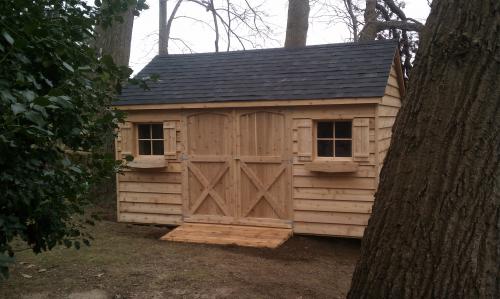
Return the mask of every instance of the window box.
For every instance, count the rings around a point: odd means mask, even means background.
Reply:
[[[127,162],[126,166],[132,168],[137,169],[159,169],[167,167],[168,162],[162,157],[160,158],[137,158],[130,162]]]
[[[337,173],[351,172],[355,172],[358,170],[359,164],[355,162],[349,161],[317,161],[313,162],[309,162],[304,164],[306,170],[314,172]]]

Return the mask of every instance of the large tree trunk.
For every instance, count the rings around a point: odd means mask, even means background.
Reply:
[[[123,19],[123,23],[117,22],[113,22],[111,26],[106,28],[98,27],[96,30],[97,35],[96,40],[96,47],[102,55],[110,55],[116,64],[122,66],[128,66],[129,62],[133,27],[134,17],[133,12],[135,7],[131,6],[128,10],[121,15]]]
[[[110,55],[113,59],[114,63],[119,66],[128,66],[130,57],[132,33],[133,29],[134,16],[133,14],[135,7],[131,6],[127,11],[121,14],[124,22],[113,22],[110,27],[104,28],[100,26],[96,28],[96,35],[95,46],[101,55]],[[108,180],[103,181],[100,185],[95,188],[94,192],[96,197],[110,197],[116,195],[116,181],[113,177]],[[115,150],[114,138],[111,133],[105,145],[104,151],[110,154],[114,154]],[[102,5],[106,5],[105,1]]]
[[[289,0],[288,14],[286,34],[285,44],[285,48],[302,47],[306,45],[308,26],[308,20],[310,8],[309,4],[309,0]]]
[[[372,215],[362,243],[362,255],[354,273],[349,298],[499,298],[500,180],[500,0],[435,0],[424,31],[416,65],[411,76],[408,93],[395,124],[392,142],[384,165]]]
[[[159,0],[159,54],[162,55],[168,54],[168,40],[169,38],[167,30],[167,0]]]
[[[377,0],[366,0],[366,6],[364,14],[364,18],[365,24],[362,30],[361,29],[359,40],[364,41],[374,40],[376,38],[377,30],[377,24],[376,26],[377,18],[377,14],[376,10]]]

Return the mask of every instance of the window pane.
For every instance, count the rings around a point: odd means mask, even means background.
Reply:
[[[317,145],[317,155],[320,157],[333,157],[333,141],[331,140],[318,140]]]
[[[335,143],[335,157],[351,157],[351,153],[352,141],[350,140],[336,140]]]
[[[163,140],[154,140],[153,143],[153,155],[163,155],[164,153],[164,144]]]
[[[318,122],[317,125],[317,137],[320,138],[333,138],[333,122]]]
[[[139,139],[150,139],[150,125],[138,125],[138,133]]]
[[[139,143],[139,154],[142,155],[151,155],[151,141],[149,140],[140,140]]]
[[[352,136],[352,122],[350,121],[337,121],[339,122],[335,122],[335,138],[351,138]]]
[[[163,125],[159,124],[153,124],[152,127],[152,139],[163,139]]]

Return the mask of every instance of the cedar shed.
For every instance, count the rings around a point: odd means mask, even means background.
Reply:
[[[114,106],[127,113],[126,121],[120,127],[116,141],[116,156],[121,159],[129,155],[134,157],[123,174],[117,175],[117,201],[118,221],[125,222],[176,225],[202,224],[236,226],[245,229],[249,227],[284,228],[294,233],[361,238],[369,219],[383,161],[390,143],[391,130],[400,106],[404,88],[396,43],[391,41],[319,45],[293,49],[283,48],[213,53],[156,56],[137,76],[159,75],[159,80],[149,84],[149,91],[133,86],[127,86]]]

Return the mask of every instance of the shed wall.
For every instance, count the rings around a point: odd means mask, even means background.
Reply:
[[[392,73],[386,93],[380,104],[338,105],[299,107],[291,107],[282,110],[291,121],[292,147],[293,152],[291,177],[292,187],[292,213],[293,229],[295,233],[352,237],[361,237],[368,222],[378,181],[378,174],[390,140],[391,128],[400,105],[396,75]],[[146,111],[129,111],[127,119],[128,124],[147,123],[167,123],[175,126],[175,156],[165,156],[169,166],[160,170],[144,170],[128,169],[122,174],[117,176],[117,195],[118,221],[127,222],[181,225],[183,218],[183,205],[182,166],[181,159],[184,149],[185,136],[182,129],[183,121],[188,112],[179,110],[148,110]],[[308,160],[303,157],[304,151],[300,142],[304,135],[302,129],[304,123],[313,123],[317,120],[343,120],[363,119],[368,127],[368,150],[366,158],[355,159],[359,166],[357,172],[330,173],[309,171],[305,165]],[[121,130],[116,141],[117,158],[123,156],[122,146],[125,130]],[[310,161],[314,161],[314,147],[304,149],[311,152]],[[128,137],[136,135],[135,128],[132,124]],[[131,155],[137,155],[136,147],[131,146]]]
[[[176,127],[176,151],[177,155],[172,159],[168,160],[168,165],[165,169],[159,170],[141,170],[127,169],[121,174],[117,175],[117,209],[118,221],[137,223],[168,224],[182,224],[182,218],[181,173],[181,164],[179,158],[182,151],[182,145],[183,137],[180,130],[180,114],[173,112],[166,113],[157,111],[133,111],[128,114],[127,121],[133,123],[149,123],[153,122],[160,123],[167,121],[173,121]],[[117,157],[122,157],[122,142],[124,137],[120,129],[116,143],[116,151]],[[132,126],[130,135],[136,136],[135,127]],[[135,146],[132,147],[132,155],[137,155],[137,150]]]
[[[370,215],[373,202],[373,196],[376,189],[377,163],[375,141],[375,115],[376,105],[351,105],[347,106],[339,106],[297,109],[293,111],[294,130],[293,139],[293,183],[294,232],[307,234],[345,236],[352,237],[361,237]],[[334,120],[361,118],[369,119],[369,157],[363,161],[356,161],[360,164],[357,172],[336,173],[314,172],[307,170],[305,166],[306,162],[299,158],[300,139],[303,138],[300,133],[300,124],[305,119],[316,120],[329,119]]]
[[[377,141],[380,164],[379,171],[380,171],[387,153],[391,141],[392,129],[396,119],[397,114],[402,104],[398,78],[395,67],[393,63],[385,92],[385,94],[382,99],[382,103],[378,105],[376,113],[377,117]]]

